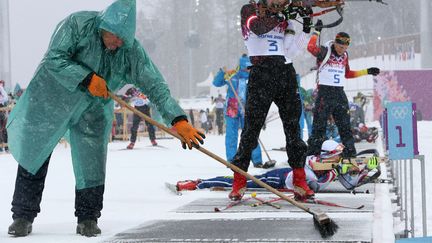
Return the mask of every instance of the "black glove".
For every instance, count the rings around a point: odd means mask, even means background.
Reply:
[[[293,7],[291,6],[287,8],[283,10],[282,9],[282,14],[284,15],[286,19],[296,19],[297,15],[297,13],[296,8],[298,7]]]
[[[318,19],[315,25],[315,31],[320,32],[321,32],[323,24],[322,20],[320,19]]]
[[[367,73],[372,75],[375,76],[379,74],[380,73],[380,69],[375,67],[372,67],[367,69]]]
[[[303,17],[303,32],[306,33],[310,33],[312,24],[312,20],[310,16],[307,16]]]
[[[286,16],[281,12],[279,12],[274,15],[275,17],[278,21],[278,22],[282,22],[286,20]]]
[[[303,20],[303,32],[306,33],[310,33],[311,28],[312,24],[312,19],[311,17],[313,13],[312,8],[308,7],[305,8],[301,7],[302,8],[298,8],[297,11],[302,18]]]

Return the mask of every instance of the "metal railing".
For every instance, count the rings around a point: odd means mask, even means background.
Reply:
[[[422,216],[422,233],[423,237],[427,236],[427,217],[426,206],[425,163],[425,159],[424,155],[418,155],[413,158],[415,159],[401,160],[392,160],[387,164],[391,172],[391,182],[393,186],[390,190],[390,192],[394,193],[396,197],[391,202],[396,205],[397,210],[393,213],[394,219],[398,218],[403,225],[403,231],[396,232],[395,235],[396,239],[401,238],[411,238],[415,237],[416,222],[419,222],[415,220],[415,211],[421,210]],[[413,161],[417,161],[421,164],[416,167],[420,166],[420,178],[414,176],[415,162]],[[415,185],[421,183],[421,195],[415,195]],[[418,207],[418,201],[414,200],[421,196],[421,208]]]

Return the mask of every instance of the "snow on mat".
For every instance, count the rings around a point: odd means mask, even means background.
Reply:
[[[340,226],[338,232],[330,238],[322,239],[318,231],[315,230],[312,218],[260,218],[238,219],[211,219],[189,220],[167,220],[153,221],[130,230],[117,234],[106,242],[116,243],[117,242],[316,242],[371,242],[372,234],[371,226],[372,222],[370,218],[361,217],[354,219],[335,219],[335,222]]]

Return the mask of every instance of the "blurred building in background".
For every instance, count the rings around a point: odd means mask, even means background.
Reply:
[[[174,97],[183,98],[202,96],[202,88],[196,85],[207,79],[210,72],[216,73],[223,65],[230,69],[235,68],[239,56],[246,51],[243,41],[240,26],[240,8],[249,1],[242,0],[219,0],[215,1],[193,0],[160,0],[156,1],[148,0],[139,0],[138,4],[141,10],[138,14],[138,24],[137,37],[144,46],[167,80]],[[353,37],[349,52],[361,57],[382,55],[383,49],[374,49],[380,53],[373,53],[373,46],[378,46],[390,39],[402,38],[404,42],[399,44],[402,54],[406,52],[410,53],[414,46],[417,53],[420,49],[420,31],[424,28],[430,35],[422,35],[421,40],[425,45],[421,52],[432,49],[425,38],[430,38],[431,28],[431,18],[427,18],[431,9],[432,0],[392,0],[386,5],[371,1],[347,1],[344,11],[344,20],[338,27],[322,30],[322,44],[328,40],[333,39],[336,33],[342,31],[348,32]],[[306,53],[294,61],[294,65],[299,74],[303,76],[308,74],[315,65],[315,61],[310,54]],[[319,17],[323,19],[324,23],[331,23],[339,17],[333,12]],[[432,60],[432,55],[422,55],[422,59]],[[396,43],[393,47],[395,54],[398,47]],[[301,32],[301,25],[297,24],[297,30]],[[421,19],[427,20],[424,24],[420,24]],[[367,52],[361,49],[368,47]],[[405,42],[405,38],[409,38],[409,42]]]
[[[188,98],[212,94],[204,94],[205,89],[198,84],[206,81],[210,73],[215,73],[221,68],[225,66],[229,69],[234,69],[241,54],[246,52],[240,28],[240,8],[249,1],[243,0],[217,0],[212,1],[198,0],[138,0],[137,29],[136,36],[166,79],[174,97],[181,98]],[[407,68],[420,68],[416,62],[421,60],[421,68],[432,68],[432,19],[429,15],[432,10],[432,0],[389,0],[387,5],[381,4],[374,1],[346,1],[344,12],[344,19],[341,24],[333,28],[323,30],[321,36],[322,44],[329,40],[333,39],[336,33],[342,31],[349,33],[352,38],[352,43],[349,50],[351,60],[371,57],[377,60],[386,56],[405,59],[404,64]],[[18,74],[11,74],[9,24],[9,18],[17,15],[9,15],[8,10],[15,14],[14,5],[16,1],[0,0],[0,78],[5,80],[10,90],[11,77],[17,79]],[[311,73],[311,69],[316,65],[313,57],[307,52],[294,60],[294,65],[298,73],[303,77]],[[319,16],[326,23],[331,23],[339,17],[335,12]],[[13,67],[21,65],[20,60],[13,55],[14,63]],[[27,31],[23,28],[18,30],[11,30],[13,35]],[[30,69],[26,68],[25,72],[34,72],[35,66]],[[392,67],[393,62],[387,62],[385,68]],[[12,80],[13,84],[23,82],[23,80]],[[297,30],[301,32],[301,25],[296,23]],[[47,43],[43,42],[44,49]],[[47,4],[42,1],[41,5]],[[316,22],[317,18],[312,21]]]

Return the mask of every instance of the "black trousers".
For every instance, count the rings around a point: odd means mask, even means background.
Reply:
[[[8,136],[7,138],[6,122],[7,124],[6,112],[0,111],[0,147],[3,143],[7,144],[8,140],[7,142]]]
[[[35,218],[40,211],[40,205],[50,158],[49,156],[43,165],[35,175],[30,173],[20,166],[18,168],[12,204],[12,219],[23,218],[33,222]],[[101,215],[101,211],[103,207],[103,202],[104,184],[96,187],[76,190],[75,201],[75,215],[78,219],[78,222],[88,219],[97,220]]]
[[[137,136],[137,132],[139,125],[139,124],[141,121],[142,120],[141,117],[136,114],[134,114],[133,117],[133,123],[131,129],[131,134],[130,141],[134,143],[136,140]],[[149,139],[151,140],[155,140],[155,130],[152,124],[151,124],[146,121],[145,122],[149,135]],[[137,106],[135,107],[136,109],[150,117],[151,117],[150,112],[150,108],[148,105],[144,105],[142,106]]]
[[[308,140],[309,149],[307,155],[316,155],[320,154],[322,144],[326,139],[326,127],[327,121],[330,115],[333,115],[334,120],[339,132],[342,142],[345,147],[343,154],[346,157],[355,157],[356,151],[354,144],[354,139],[351,131],[350,122],[349,104],[345,93],[342,87],[338,87],[322,85],[318,85],[318,94],[315,103],[315,108],[313,118],[313,125],[311,137]]]
[[[223,134],[224,118],[224,109],[222,108],[216,108],[216,124],[218,127],[218,135],[222,135]]]
[[[279,107],[279,114],[282,121],[285,137],[287,155],[289,159],[288,162],[292,168],[303,168],[305,161],[307,146],[300,137],[300,130],[299,121],[301,113],[301,101],[299,96],[295,70],[292,64],[280,65],[274,65],[274,62],[267,65],[253,66],[250,73],[247,90],[247,99],[245,109],[245,120],[244,129],[242,130],[240,143],[236,154],[232,163],[247,172],[249,165],[252,151],[257,145],[260,132],[263,126],[270,107],[273,101]],[[279,140],[279,137],[274,138]]]

